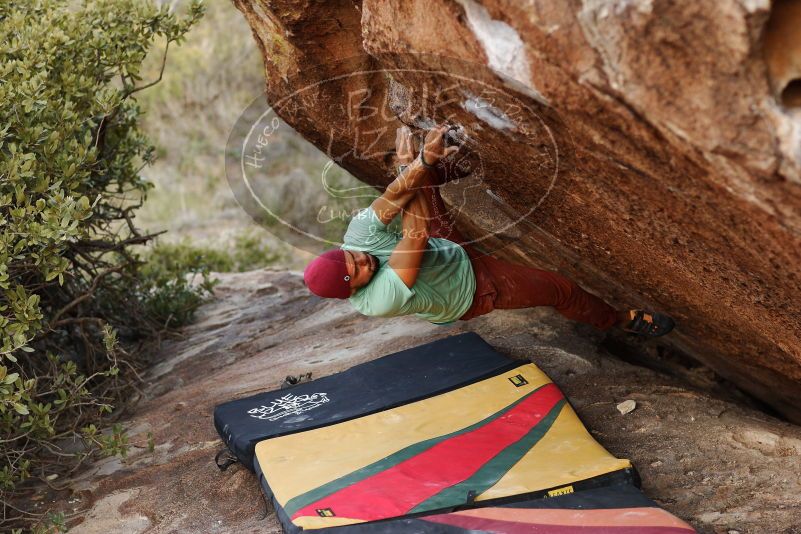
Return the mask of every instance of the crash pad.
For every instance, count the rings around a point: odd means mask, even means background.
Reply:
[[[267,494],[291,524],[284,528],[316,529],[434,513],[514,499],[520,500],[568,487],[601,486],[605,480],[633,479],[630,461],[613,457],[591,437],[557,386],[531,362],[444,393],[351,420],[259,442],[255,448],[257,468]]]

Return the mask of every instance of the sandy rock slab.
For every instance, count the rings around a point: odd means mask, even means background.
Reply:
[[[562,388],[595,438],[617,456],[631,458],[642,475],[644,491],[668,510],[695,525],[701,533],[800,533],[798,511],[801,506],[801,429],[742,406],[723,395],[709,395],[684,381],[621,361],[599,348],[600,335],[569,323],[546,310],[499,312],[451,327],[437,327],[413,318],[372,319],[356,315],[346,302],[325,301],[308,296],[298,272],[264,271],[221,275],[215,299],[202,306],[196,323],[181,330],[182,338],[163,345],[163,360],[149,372],[144,399],[125,423],[134,446],[126,459],[110,458],[95,463],[72,480],[55,505],[67,513],[72,533],[280,533],[274,515],[266,513],[256,476],[236,465],[221,473],[212,459],[222,445],[211,422],[215,404],[278,387],[286,376],[310,372],[317,378],[385,354],[472,329],[506,355],[538,364]],[[637,409],[623,416],[615,407],[625,400],[635,400]],[[145,445],[148,432],[153,435],[153,451]]]

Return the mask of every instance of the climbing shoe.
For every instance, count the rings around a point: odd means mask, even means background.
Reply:
[[[629,320],[620,326],[625,331],[647,337],[657,337],[662,336],[668,333],[674,328],[675,324],[674,320],[666,314],[657,313],[644,310],[629,310]]]

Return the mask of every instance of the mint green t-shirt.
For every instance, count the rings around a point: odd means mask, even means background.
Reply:
[[[418,277],[412,288],[408,288],[393,269],[388,264],[389,257],[401,238],[400,234],[388,230],[369,206],[357,213],[348,226],[341,249],[370,253],[378,259],[380,266],[368,284],[358,290],[349,299],[356,310],[365,315],[387,317],[414,314],[433,323],[450,323],[461,317],[471,306],[476,286],[474,273],[466,251],[458,244],[443,238],[429,238]]]

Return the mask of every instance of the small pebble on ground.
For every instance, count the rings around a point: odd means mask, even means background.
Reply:
[[[617,408],[620,413],[624,415],[629,413],[633,411],[636,407],[636,401],[628,399],[624,401],[617,405]]]

